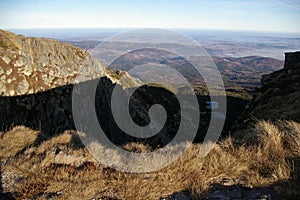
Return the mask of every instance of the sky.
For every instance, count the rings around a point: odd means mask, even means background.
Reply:
[[[94,0],[0,0],[0,29],[49,28],[175,28],[198,29],[212,29],[231,30],[254,31],[283,32],[300,33],[300,0],[198,0]]]

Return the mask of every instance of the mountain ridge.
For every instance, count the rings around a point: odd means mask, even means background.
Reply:
[[[17,35],[8,31],[0,30],[0,86],[0,94],[4,96],[10,96],[30,94],[41,92],[65,85],[74,84],[77,77],[81,75],[84,77],[81,81],[94,79],[105,76],[112,80],[112,82],[118,82],[120,76],[104,66],[96,59],[91,56],[88,52],[69,44],[51,39],[28,37]],[[139,81],[131,77],[125,72],[123,71],[124,79],[134,85]]]
[[[233,134],[243,138],[243,134],[240,132],[245,132],[245,128],[246,129],[252,126],[256,121],[263,120],[268,120],[273,122],[277,122],[281,120],[292,120],[296,122],[300,122],[300,89],[300,51],[296,52],[291,52],[285,53],[285,61],[284,68],[262,76],[261,81],[261,86],[255,90],[253,99],[251,100],[243,114],[239,118],[236,124],[233,128]]]

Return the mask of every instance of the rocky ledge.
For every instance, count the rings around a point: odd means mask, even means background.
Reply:
[[[8,31],[0,30],[0,92],[1,96],[12,96],[30,94],[41,92],[58,87],[71,84],[74,84],[75,80],[78,75],[84,75],[87,80],[107,76],[114,82],[115,82],[118,75],[107,69],[87,52],[77,47],[51,39],[27,37],[20,35],[16,35]]]
[[[263,75],[261,81],[262,86],[256,90],[252,101],[248,105],[246,110],[240,117],[236,124],[233,128],[234,135],[240,135],[237,133],[243,133],[245,129],[252,125],[254,121],[259,120],[269,120],[275,122],[279,120],[292,120],[298,122],[300,121],[300,62],[300,52],[296,52],[292,53],[285,53],[285,61],[284,68],[280,70],[267,75]]]
[[[30,38],[0,30],[0,131],[5,131],[17,125],[24,125],[35,130],[41,130],[44,135],[51,136],[61,133],[65,130],[71,129],[75,129],[72,104],[72,94],[74,85],[88,85],[96,82],[97,86],[96,97],[95,104],[97,111],[102,113],[97,116],[103,124],[106,133],[111,140],[117,140],[122,142],[131,141],[131,137],[125,134],[121,137],[123,132],[118,128],[114,121],[111,111],[110,99],[112,92],[115,87],[121,87],[125,90],[129,87],[137,86],[142,82],[132,77],[126,72],[121,71],[115,72],[105,67],[97,60],[85,51],[71,45],[50,39],[36,38]],[[144,94],[132,99],[132,116],[141,122],[149,120],[148,114],[148,107],[153,104],[152,99],[165,97],[162,93],[156,94],[149,94],[146,92],[141,92]],[[162,129],[165,131],[157,138],[153,138],[155,141],[164,139],[166,133],[168,136],[168,130]],[[174,129],[173,119],[168,127]],[[76,78],[80,75],[80,81]],[[161,91],[158,87],[157,90]]]

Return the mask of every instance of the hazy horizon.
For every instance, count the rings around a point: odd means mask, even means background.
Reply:
[[[296,0],[250,0],[246,1],[238,0],[232,0],[228,1],[224,0],[209,1],[201,0],[197,1],[193,0],[188,0],[184,1],[174,0],[158,1],[160,0],[146,1],[130,0],[125,2],[120,0],[106,1],[100,1],[90,0],[86,1],[70,0],[37,1],[33,0],[26,1],[12,0],[4,0],[0,2],[0,27],[4,29],[68,28],[80,27],[83,28],[114,28],[118,27],[123,28],[161,28],[184,29],[204,29],[223,30],[265,32],[277,32],[300,33],[300,14],[300,2]]]
[[[284,60],[284,53],[299,50],[300,48],[300,34],[284,33],[240,31],[217,30],[207,29],[174,29],[177,31],[190,37],[204,47],[212,56],[223,57],[236,57],[259,56],[275,58],[280,60]],[[9,29],[9,31],[29,37],[51,38],[70,43],[76,46],[83,48],[87,43],[96,45],[97,42],[100,42],[120,33],[128,31],[133,29],[125,28],[73,28],[45,29],[39,28],[41,29]]]
[[[12,32],[16,34],[21,34],[28,37],[52,37],[58,39],[64,39],[67,37],[73,38],[80,37],[91,37],[96,36],[103,35],[107,34],[107,36],[138,29],[164,29],[164,28],[135,28],[130,27],[124,28],[120,27],[108,28],[76,28],[21,28],[3,29]],[[290,38],[296,38],[296,39],[300,38],[300,33],[281,32],[263,31],[252,31],[238,30],[216,29],[203,29],[197,28],[193,29],[185,28],[166,28],[165,29],[180,32],[191,36],[194,35],[203,35],[212,37],[217,36],[220,34],[221,38],[225,36],[239,36],[246,37],[250,36],[261,37],[269,37]]]

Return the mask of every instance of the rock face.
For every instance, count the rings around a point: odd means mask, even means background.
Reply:
[[[110,139],[116,143],[124,143],[133,141],[133,138],[125,133],[117,126],[111,113],[111,98],[112,92],[115,87],[121,87],[123,91],[128,87],[133,87],[140,83],[138,79],[134,79],[126,72],[119,71],[116,73],[103,66],[86,52],[80,49],[64,43],[49,39],[33,38],[28,38],[4,31],[0,30],[0,130],[4,131],[16,125],[24,125],[31,128],[42,131],[44,135],[49,136],[61,133],[65,130],[70,129],[75,129],[72,104],[72,95],[74,84],[82,85],[97,82],[96,98],[95,102],[89,102],[95,104],[98,120],[104,131]],[[130,109],[134,120],[143,124],[149,123],[149,107],[154,103],[153,100],[157,98],[161,100],[164,96],[163,91],[156,87],[157,94],[146,92],[148,91],[141,92],[131,99],[132,101]],[[170,129],[174,129],[174,123],[177,123],[179,115],[175,113],[175,117],[168,118],[170,123],[159,135],[150,139],[151,141],[161,143],[167,143],[170,138]],[[79,74],[83,77],[78,83],[76,78]],[[174,106],[167,104],[171,111]],[[81,70],[81,66],[87,67]],[[123,106],[128,106],[125,102]]]
[[[118,143],[118,141],[126,142],[141,141],[126,134],[118,127],[111,113],[111,96],[112,92],[115,87],[122,87],[122,90],[126,92],[127,87],[133,87],[142,83],[137,79],[132,78],[127,72],[121,71],[114,72],[103,66],[86,52],[80,49],[64,43],[49,39],[33,38],[28,38],[4,31],[0,31],[0,130],[5,131],[17,125],[24,125],[36,130],[40,130],[46,135],[51,135],[58,134],[68,129],[75,129],[73,112],[72,107],[72,95],[74,84],[88,84],[97,80],[98,85],[96,95],[97,97],[96,102],[89,102],[95,105],[97,110],[102,112],[97,116],[100,123],[105,132],[112,141]],[[148,138],[146,142],[162,145],[169,143],[178,130],[179,126],[182,121],[186,121],[183,131],[183,137],[188,136],[191,127],[196,129],[194,121],[198,118],[192,116],[195,109],[191,106],[186,106],[185,108],[188,114],[180,116],[179,107],[176,97],[160,87],[152,86],[150,87],[140,87],[139,91],[131,99],[130,113],[134,122],[141,126],[145,126],[150,123],[149,114],[149,108],[155,104],[159,104],[163,106],[167,112],[167,117],[165,125],[155,136]],[[199,97],[198,101],[202,109],[196,141],[203,141],[204,134],[206,134],[211,114],[211,109],[206,107],[207,101],[210,101],[209,97]],[[228,128],[236,117],[228,115]],[[187,94],[182,94],[186,100],[193,99]],[[76,77],[81,74],[83,78],[78,83]],[[156,130],[155,126],[160,123],[155,123],[152,128]],[[238,103],[234,98],[231,103]],[[240,106],[242,108],[245,102],[242,102]],[[128,106],[125,101],[124,106]]]
[[[209,200],[222,199],[232,200],[239,199],[250,200],[254,199],[267,200],[275,199],[274,191],[272,189],[268,188],[250,188],[239,185],[224,186],[222,185],[216,184],[211,186],[210,186],[209,190],[204,194],[202,198],[205,199]]]
[[[95,59],[90,56],[87,52],[67,44],[50,39],[34,38],[30,38],[14,34],[0,29],[0,94],[3,96],[11,96],[29,94],[45,91],[53,88],[74,83],[76,76],[83,72],[79,72],[81,65],[87,64],[99,67],[99,74],[95,74],[90,72],[86,72],[87,79],[93,78],[95,76],[99,77],[104,75],[100,71],[105,71],[104,67]]]
[[[29,38],[11,33],[0,29],[0,104],[0,120],[2,130],[8,129],[12,126],[23,124],[37,129],[41,129],[48,133],[54,133],[60,129],[70,128],[74,127],[70,118],[72,118],[71,109],[71,98],[72,86],[69,84],[74,84],[76,76],[83,73],[88,81],[96,77],[108,76],[113,73],[107,71],[97,60],[93,58],[86,52],[80,49],[64,43],[49,39],[33,38]],[[88,65],[98,67],[100,73],[95,73],[91,71],[79,71],[81,66]]]
[[[299,122],[300,120],[300,52],[296,52],[294,53],[286,53],[284,68],[280,70],[267,75],[262,76],[261,82],[262,86],[256,90],[253,100],[251,101],[243,115],[239,119],[237,124],[234,128],[234,130],[240,130],[249,126],[253,121],[253,119],[261,119],[274,121],[281,120],[291,120]]]
[[[107,94],[113,88],[120,78],[128,85],[133,86],[137,84],[138,80],[131,77],[125,72],[115,73],[101,65],[97,60],[90,56],[87,52],[68,44],[49,39],[35,38],[29,38],[11,33],[6,31],[0,30],[0,130],[6,130],[17,125],[25,125],[32,128],[41,130],[46,134],[52,135],[61,131],[68,129],[75,129],[72,114],[72,91],[78,75],[83,75],[79,82],[96,81],[103,83],[108,87],[103,89],[99,95],[101,99],[107,99]],[[80,69],[83,65],[84,70]]]

